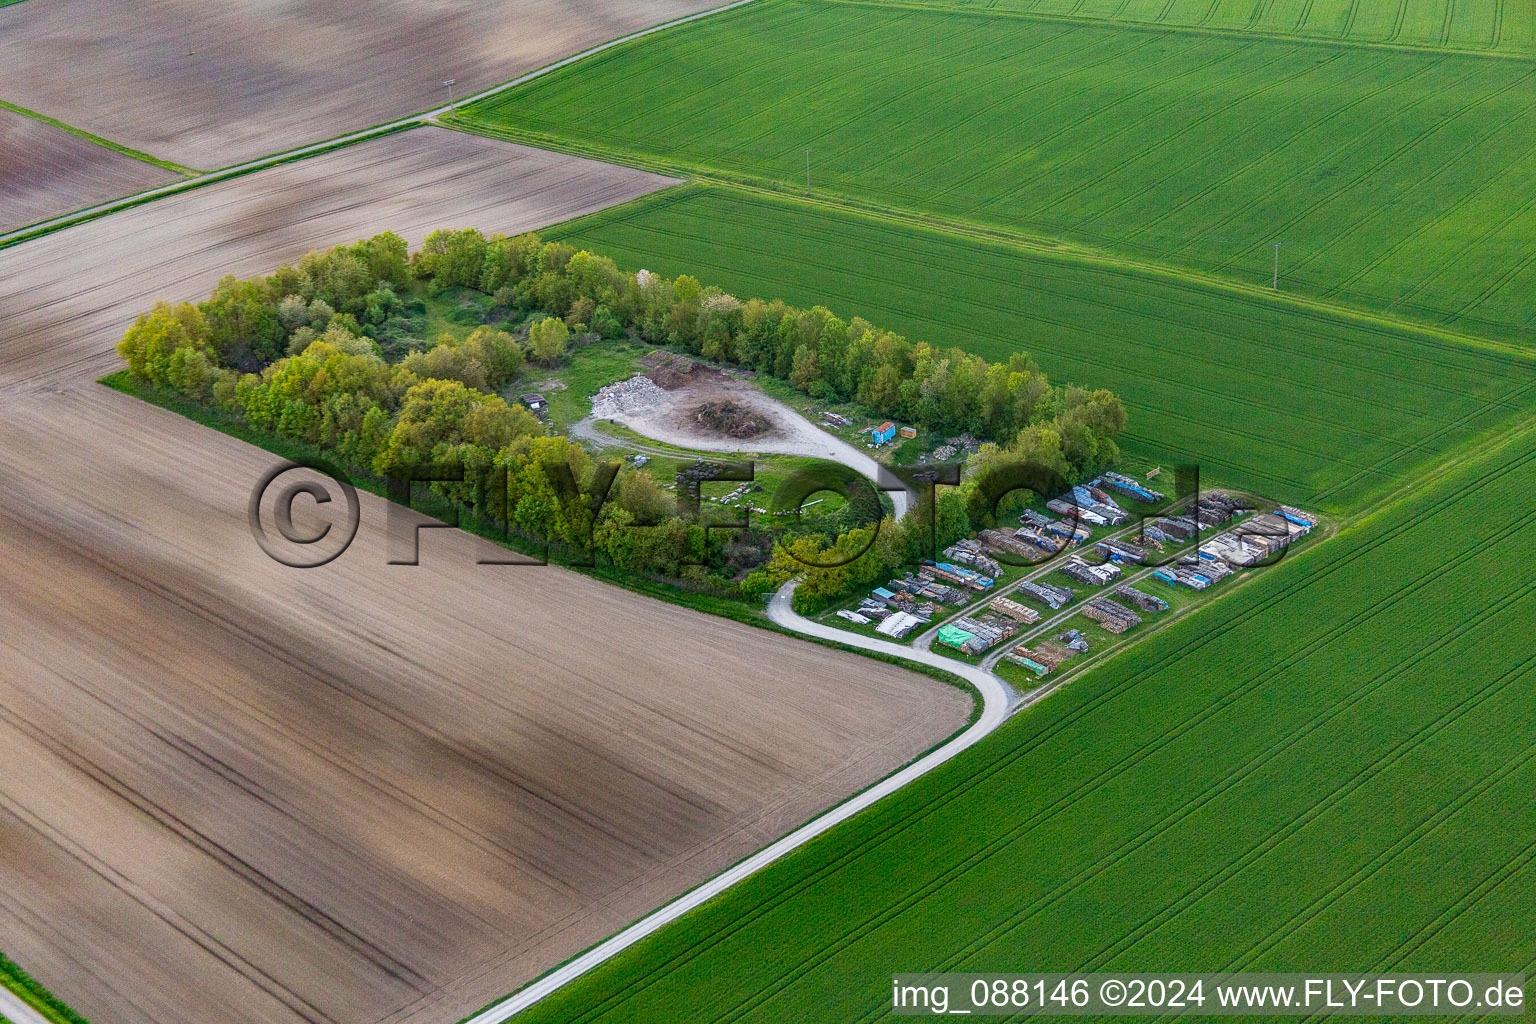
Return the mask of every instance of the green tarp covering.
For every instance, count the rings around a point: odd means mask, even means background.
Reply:
[[[938,630],[937,639],[941,642],[955,647],[959,647],[971,640],[975,639],[975,635],[954,625],[945,625]]]

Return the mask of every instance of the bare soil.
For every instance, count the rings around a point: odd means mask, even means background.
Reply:
[[[177,180],[179,176],[156,166],[137,160],[12,111],[0,109],[0,197],[0,233]]]
[[[193,0],[121,0],[105,8],[95,0],[51,0],[0,7],[0,97],[150,154],[194,168],[213,169],[446,104],[444,81],[453,77],[458,97],[483,89],[606,40],[712,6],[713,0],[526,0],[513,4],[481,0],[421,3],[409,0],[339,3],[316,0],[216,3]]]
[[[697,366],[665,389],[665,400],[622,411],[603,410],[600,415],[653,440],[693,450],[734,454],[769,453],[804,456],[838,462],[858,472],[880,487],[889,487],[897,518],[904,515],[913,498],[872,456],[815,425],[788,406],[762,392],[750,382],[707,367]],[[748,436],[736,436],[703,423],[696,413],[703,405],[727,402],[762,418],[768,427]]]
[[[384,502],[362,495],[362,526],[353,548],[321,570],[288,570],[259,553],[244,514],[251,486],[276,460],[264,452],[95,384],[124,326],[154,298],[198,298],[224,273],[250,274],[319,246],[394,227],[415,241],[439,224],[525,229],[654,188],[666,179],[424,129],[144,206],[0,252],[0,612],[0,948],[90,1019],[126,1024],[453,1021],[644,913],[925,749],[964,723],[970,700],[923,676],[632,595],[555,567],[477,568],[465,534],[428,531],[419,567],[386,566]]]

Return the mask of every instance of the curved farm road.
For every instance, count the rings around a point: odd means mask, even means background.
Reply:
[[[769,604],[769,617],[775,624],[800,633],[934,667],[959,675],[979,691],[982,703],[980,714],[969,727],[916,761],[805,824],[683,896],[662,907],[560,967],[539,978],[504,1001],[472,1017],[463,1024],[500,1024],[739,882],[960,754],[997,729],[1012,712],[1034,703],[1056,687],[1043,687],[1022,698],[992,672],[930,652],[859,635],[809,620],[794,611],[790,602],[797,582],[791,580],[776,593]]]

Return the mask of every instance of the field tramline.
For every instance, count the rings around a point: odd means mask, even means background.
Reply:
[[[1063,239],[1109,252],[1253,283],[1271,284],[1274,241],[1282,241],[1281,288],[1477,334],[1524,339],[1536,338],[1536,317],[1524,299],[1536,282],[1536,139],[1529,133],[1536,67],[1531,60],[1323,45],[1309,41],[1171,31],[1128,31],[1101,24],[818,0],[764,0],[641,43],[622,46],[467,109],[465,126],[551,146],[797,192],[805,188],[805,149],[810,148],[812,193],[837,201],[1035,237]]]

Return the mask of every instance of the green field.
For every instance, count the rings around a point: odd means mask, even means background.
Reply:
[[[1536,51],[1536,6],[1528,0],[991,0],[987,2],[953,1],[955,7],[1142,25],[1154,25],[1379,44],[1526,55]]]
[[[1528,926],[1536,895],[1536,843],[1528,819],[1536,779],[1536,581],[1536,515],[1520,497],[1536,490],[1536,437],[1528,430],[1506,446],[1295,559],[1142,644],[1005,725],[995,737],[532,1008],[519,1021],[861,1022],[888,1016],[892,972],[935,970],[1442,970],[1473,963],[1486,970],[1536,971],[1536,935]]]
[[[604,52],[469,108],[464,124],[553,146],[698,173],[803,189],[807,147],[817,194],[1087,245],[1252,283],[1271,283],[1275,242],[1281,242],[1281,287],[1477,333],[1536,339],[1536,106],[1536,65],[1533,61],[1051,21],[1038,18],[802,0],[765,1]]]
[[[1053,379],[1111,388],[1123,398],[1131,417],[1122,445],[1134,460],[1199,462],[1211,480],[1333,511],[1357,507],[1416,467],[1530,406],[1529,390],[1536,381],[1531,357],[1447,341],[1430,335],[1273,303],[1265,299],[1193,286],[1184,281],[1043,256],[1015,248],[725,188],[697,187],[630,204],[547,232],[611,256],[622,265],[672,274],[687,272],[741,295],[773,296],[807,306],[818,303],[936,344],[958,344],[995,360],[1027,350]]]

